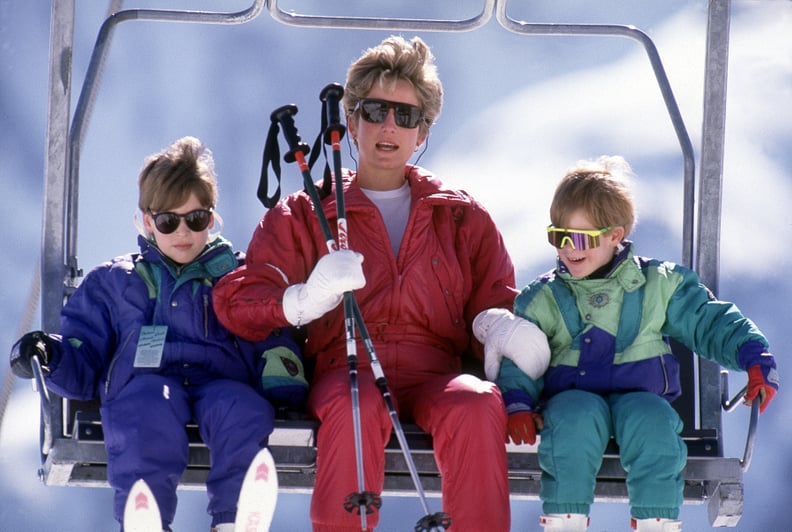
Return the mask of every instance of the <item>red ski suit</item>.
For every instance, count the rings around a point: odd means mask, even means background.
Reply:
[[[363,194],[352,174],[344,171],[344,197],[349,230],[349,248],[362,254],[366,286],[354,293],[402,421],[413,421],[433,436],[435,457],[442,476],[443,510],[451,516],[454,531],[507,531],[510,526],[509,493],[504,442],[506,415],[500,392],[492,383],[460,373],[463,353],[481,358],[482,348],[471,333],[471,322],[480,311],[495,307],[511,309],[516,295],[513,265],[501,236],[487,211],[465,192],[450,189],[423,168],[408,166],[404,172],[411,188],[411,209],[397,258],[393,254],[385,224],[376,206]],[[320,257],[329,251],[312,204],[307,193],[298,191],[268,211],[256,229],[248,249],[246,266],[225,276],[213,290],[216,313],[230,330],[248,339],[265,338],[273,328],[288,325],[280,303],[286,286],[306,281]],[[360,530],[360,516],[344,511],[344,498],[360,490],[358,486],[345,336],[343,304],[307,325],[306,359],[316,361],[309,399],[309,412],[319,420],[317,470],[311,510],[314,530]],[[392,431],[392,422],[374,380],[364,346],[358,338],[360,398],[365,491],[381,493],[384,476],[384,448]],[[322,201],[336,239],[336,204],[334,192]],[[379,517],[376,512],[368,518],[368,526],[376,526]]]

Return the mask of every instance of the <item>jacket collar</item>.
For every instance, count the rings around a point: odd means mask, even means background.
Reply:
[[[464,191],[449,188],[444,182],[422,167],[407,164],[405,168],[405,179],[409,183],[411,192],[411,200],[413,204],[422,203],[429,205],[449,205],[468,206],[473,203],[472,198]],[[361,208],[371,208],[372,204],[362,191],[355,178],[356,173],[346,168],[343,174],[344,198],[346,208],[350,210]],[[328,218],[335,218],[336,201],[335,196],[335,187],[332,192],[323,202]]]
[[[630,292],[639,288],[646,283],[646,278],[641,269],[638,259],[634,256],[633,245],[631,241],[625,240],[622,244],[622,249],[618,252],[613,261],[611,270],[602,279],[579,279],[572,276],[559,258],[557,261],[557,270],[559,277],[568,283],[585,283],[589,282],[593,283],[611,280],[617,281],[625,291]]]
[[[142,235],[138,235],[138,243],[142,258],[153,264],[158,264],[165,268],[175,278],[218,278],[236,268],[239,263],[229,241],[218,235],[215,239],[208,243],[200,255],[190,263],[182,265],[178,265],[164,255],[153,240],[148,239]]]

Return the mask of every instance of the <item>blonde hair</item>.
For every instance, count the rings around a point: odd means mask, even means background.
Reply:
[[[582,210],[598,228],[622,226],[625,230],[625,238],[630,234],[637,220],[634,201],[631,191],[630,179],[633,175],[629,164],[620,156],[602,156],[595,160],[582,160],[568,170],[557,186],[550,208],[550,219],[554,226],[564,228],[575,211]]]
[[[343,102],[345,115],[349,117],[360,100],[365,98],[376,82],[385,90],[391,90],[399,80],[406,81],[415,89],[419,106],[424,114],[424,121],[419,125],[424,134],[439,116],[443,101],[443,90],[432,53],[424,41],[417,36],[408,41],[399,36],[390,36],[375,47],[367,49],[360,58],[353,62],[347,73]]]
[[[190,194],[194,193],[204,208],[216,208],[218,192],[212,152],[197,138],[188,136],[177,140],[160,152],[147,157],[138,178],[139,194],[138,207],[143,212],[160,212],[180,206],[188,201]]]

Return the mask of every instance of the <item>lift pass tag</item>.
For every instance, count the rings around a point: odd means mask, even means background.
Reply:
[[[160,365],[168,327],[164,325],[158,326],[142,326],[140,333],[134,361],[134,367],[139,368],[158,368]]]

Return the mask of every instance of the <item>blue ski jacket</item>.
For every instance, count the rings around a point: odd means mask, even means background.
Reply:
[[[560,260],[556,269],[531,282],[515,300],[514,313],[537,324],[548,337],[551,350],[550,366],[542,379],[534,381],[520,371],[510,360],[504,359],[497,381],[510,412],[537,405],[540,398],[548,398],[567,389],[579,389],[601,394],[634,391],[651,391],[671,401],[681,394],[679,364],[668,343],[669,337],[677,340],[695,353],[728,369],[745,371],[758,354],[768,351],[768,342],[760,330],[731,303],[716,300],[694,271],[666,261],[634,256],[631,242],[626,241],[610,272],[602,278],[575,278],[567,272]]]
[[[103,402],[113,399],[126,384],[137,375],[151,372],[181,378],[186,385],[198,385],[213,379],[229,379],[251,384],[276,404],[282,391],[288,396],[293,390],[270,387],[265,394],[262,385],[262,371],[266,362],[261,355],[270,348],[280,347],[288,349],[299,361],[299,375],[294,376],[303,381],[300,350],[287,329],[277,329],[263,341],[249,342],[236,337],[219,322],[213,308],[211,290],[218,279],[244,262],[244,253],[233,251],[229,242],[221,237],[215,238],[198,258],[186,265],[177,265],[164,256],[153,242],[139,235],[140,252],[118,257],[95,268],[87,275],[62,309],[60,335],[51,335],[55,339],[47,380],[48,388],[65,397],[80,400],[89,400],[99,397]],[[161,350],[157,367],[141,367],[135,362],[142,330],[151,326],[167,326],[164,342],[158,341],[154,351]]]

